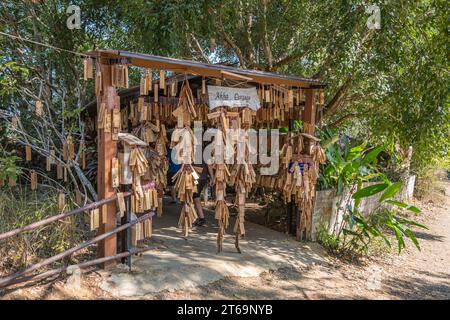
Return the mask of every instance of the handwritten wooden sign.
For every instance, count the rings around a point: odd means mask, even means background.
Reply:
[[[218,86],[208,86],[209,105],[211,109],[222,106],[237,107],[248,107],[254,110],[258,110],[260,107],[260,101],[257,92],[256,87],[246,88],[237,88]]]

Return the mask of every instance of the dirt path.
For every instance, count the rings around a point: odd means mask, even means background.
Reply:
[[[423,214],[415,219],[427,225],[429,229],[417,231],[417,235],[423,251],[418,251],[410,243],[400,256],[394,253],[375,256],[360,265],[345,263],[329,257],[320,262],[297,268],[291,267],[268,271],[252,277],[229,277],[189,290],[172,290],[144,296],[139,299],[334,299],[450,299],[450,181],[444,183],[445,195],[440,195],[441,201],[416,203],[422,208]],[[85,274],[82,288],[72,291],[64,279],[36,285],[21,286],[0,294],[0,299],[63,299],[67,298],[84,299],[109,299],[114,298],[100,288],[101,277],[96,271]]]
[[[259,277],[244,278],[238,277],[227,278],[193,290],[161,293],[152,298],[168,299],[320,299],[450,299],[450,182],[444,182],[445,192],[444,199],[431,203],[416,203],[422,208],[423,214],[417,220],[427,225],[428,230],[417,231],[417,236],[420,242],[422,251],[417,250],[410,244],[406,250],[400,255],[394,253],[370,259],[364,266],[357,266],[333,260],[326,264],[317,264],[303,269],[287,268],[262,273]]]

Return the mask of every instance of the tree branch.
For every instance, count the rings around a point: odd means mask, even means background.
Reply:
[[[221,34],[219,34],[228,45],[236,54],[239,60],[241,68],[247,68],[247,63],[245,58],[241,50],[234,42],[230,37],[225,30],[222,19],[222,15],[220,14],[219,13],[218,22],[218,26],[220,33]]]
[[[273,57],[271,47],[269,42],[267,26],[267,12],[268,0],[261,0],[261,4],[263,9],[263,15],[262,20],[263,18],[262,24],[262,28],[264,48],[267,60],[267,65],[266,69],[270,71],[272,71],[273,67]]]

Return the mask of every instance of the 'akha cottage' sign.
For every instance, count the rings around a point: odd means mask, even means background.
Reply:
[[[256,88],[255,87],[247,88],[237,88],[217,86],[208,86],[209,105],[211,109],[222,106],[235,107],[248,107],[254,110],[260,109],[260,103]]]

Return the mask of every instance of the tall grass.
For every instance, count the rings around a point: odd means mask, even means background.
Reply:
[[[64,251],[89,237],[90,233],[83,214],[79,214],[18,235],[0,242],[0,275],[4,275],[15,271]],[[11,230],[59,213],[58,206],[58,191],[48,188],[41,188],[37,191],[33,191],[20,185],[16,187],[0,190],[0,233]],[[55,263],[54,267],[66,263],[71,263],[79,259],[79,253],[77,256]],[[76,207],[70,198],[66,196],[66,206],[64,212]],[[81,254],[90,253],[86,251]]]

